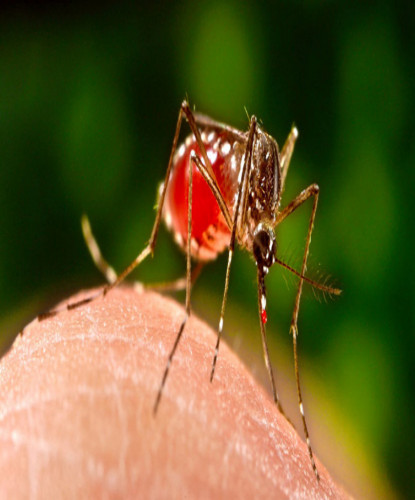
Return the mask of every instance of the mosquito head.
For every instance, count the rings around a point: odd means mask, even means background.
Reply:
[[[254,231],[253,246],[253,254],[258,267],[260,269],[266,274],[275,261],[276,251],[277,247],[275,235],[271,225],[260,222]]]

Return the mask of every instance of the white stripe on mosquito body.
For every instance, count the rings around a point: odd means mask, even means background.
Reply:
[[[263,293],[261,296],[261,306],[262,310],[265,310],[266,308],[266,297]]]
[[[177,244],[181,247],[183,246],[184,241],[182,236],[179,232],[175,232],[174,235],[174,239]]]
[[[212,164],[216,162],[218,155],[217,151],[210,149],[207,152],[208,159],[209,159]]]
[[[240,164],[239,167],[238,182],[239,186],[241,183],[243,171],[243,169],[242,167],[244,163],[245,157],[245,153],[244,153],[241,158]]]
[[[199,250],[200,246],[196,239],[193,237],[191,237],[191,251],[193,255],[197,254],[197,253]]]
[[[214,142],[216,138],[216,133],[213,131],[211,131],[208,136],[207,139],[208,143],[210,144]]]
[[[190,134],[185,140],[185,144],[184,142],[185,148],[186,149],[191,146],[190,145],[196,141],[194,134]]]
[[[264,275],[264,276],[268,274],[269,270],[270,269],[266,266],[262,266],[261,268],[262,272]]]
[[[235,172],[239,167],[240,169],[240,163],[237,159],[235,155],[232,155],[231,160],[231,170]]]
[[[221,147],[221,151],[223,155],[228,155],[231,149],[231,147],[230,143],[226,141],[227,142],[222,143]]]
[[[177,157],[179,158],[183,157],[184,153],[185,155],[186,148],[185,144],[182,144],[177,151]]]
[[[215,138],[215,142],[213,142],[212,146],[211,144],[212,149],[218,151],[220,147],[221,142],[221,138],[220,137],[216,137],[218,138]]]
[[[232,261],[233,255],[233,250],[234,249],[230,248],[228,254],[228,267],[229,267]]]
[[[172,220],[171,213],[168,211],[166,211],[164,215],[164,217],[165,223],[168,229],[171,229],[172,227]]]

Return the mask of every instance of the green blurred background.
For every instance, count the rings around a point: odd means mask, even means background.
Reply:
[[[336,301],[316,301],[309,290],[301,307],[299,330],[301,374],[314,449],[339,481],[360,498],[407,498],[415,491],[414,440],[414,302],[413,229],[415,152],[413,134],[414,97],[414,3],[317,1],[313,2],[212,1],[131,3],[34,7],[28,3],[14,4],[0,11],[0,341],[4,350],[24,324],[68,294],[102,282],[87,253],[80,230],[80,215],[87,212],[105,256],[119,271],[135,257],[149,237],[155,213],[156,188],[165,171],[180,103],[186,95],[197,109],[241,129],[248,128],[246,110],[261,119],[266,129],[282,144],[294,121],[300,132],[287,183],[283,205],[312,182],[319,182],[321,193],[311,248],[311,274],[332,274],[345,293]],[[232,270],[225,330],[226,338],[265,383],[256,307],[255,268],[247,254],[238,252]],[[298,425],[289,326],[296,282],[276,267],[268,276],[269,337],[282,395]],[[202,276],[194,288],[194,309],[213,326],[217,325],[227,257],[222,255]],[[143,281],[171,280],[183,274],[186,261],[163,229],[154,261],[146,263],[134,276]],[[280,255],[295,265],[301,258],[311,204],[286,220],[279,230]]]

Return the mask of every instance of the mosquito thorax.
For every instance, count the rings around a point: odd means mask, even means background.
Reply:
[[[249,192],[251,213],[254,218],[258,218],[262,221],[267,218],[270,222],[274,220],[276,211],[279,204],[280,196],[280,192],[281,172],[278,146],[275,140],[258,126],[254,143],[252,155],[252,164],[251,173],[249,181]]]
[[[275,219],[280,201],[281,181],[281,174],[280,157],[277,144],[275,140],[258,126],[256,131],[252,154],[250,174],[248,184],[247,207],[245,219],[240,221],[239,234],[239,242],[252,253],[254,251],[253,242],[255,236],[265,223],[271,226],[275,226]]]

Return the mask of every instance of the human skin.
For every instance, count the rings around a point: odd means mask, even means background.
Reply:
[[[292,426],[277,409],[269,395],[255,380],[236,355],[222,341],[213,383],[209,379],[216,334],[193,314],[188,321],[172,364],[157,413],[153,415],[153,407],[171,347],[184,316],[184,309],[172,300],[151,292],[138,292],[128,287],[119,287],[97,300],[71,311],[65,311],[43,321],[35,320],[27,326],[0,363],[0,498],[312,498],[349,498],[317,459],[320,481],[316,479],[310,463],[306,446]],[[89,291],[67,300],[71,302],[95,293]]]

